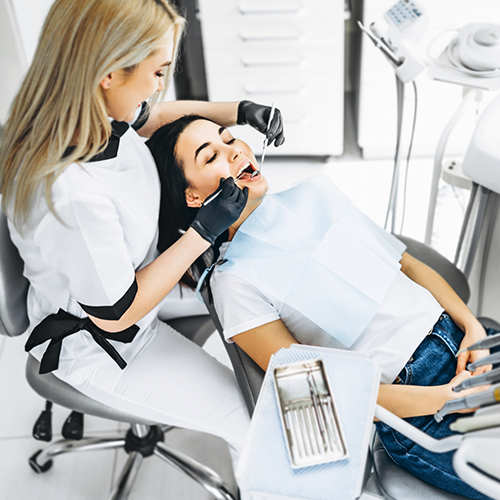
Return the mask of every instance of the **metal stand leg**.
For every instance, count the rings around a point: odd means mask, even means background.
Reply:
[[[130,453],[126,464],[122,472],[118,481],[107,500],[127,500],[129,496],[134,483],[143,460],[143,456],[138,452],[135,451]]]
[[[466,278],[469,279],[473,264],[478,245],[484,220],[486,209],[491,191],[481,185],[480,190],[478,208],[473,231],[471,238],[471,241],[463,271]]]
[[[71,452],[94,451],[121,448],[125,445],[125,440],[122,436],[118,438],[89,438],[76,441],[61,440],[57,441],[50,446],[46,448],[37,456],[36,460],[39,465],[42,466],[52,458],[58,455]]]
[[[433,175],[431,183],[431,190],[430,194],[425,237],[425,243],[430,246],[432,235],[435,211],[436,207],[439,181],[441,175],[442,163],[447,142],[451,133],[473,98],[477,96],[477,91],[474,89],[467,89],[460,105],[446,126],[441,135],[437,146],[434,160]]]
[[[169,447],[162,442],[158,442],[155,447],[154,454],[188,475],[202,486],[213,495],[216,500],[235,500],[234,496],[230,493],[222,478],[211,469],[182,453]]]
[[[469,200],[462,225],[456,250],[454,261],[454,265],[458,267],[458,263],[464,240],[466,231],[468,226],[470,217],[477,192],[478,188],[478,183],[473,183]]]

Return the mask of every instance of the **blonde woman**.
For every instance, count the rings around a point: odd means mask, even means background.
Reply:
[[[207,432],[223,437],[237,451],[242,445],[249,420],[233,375],[213,358],[156,318],[163,300],[193,262],[209,248],[214,239],[237,219],[246,204],[246,193],[236,187],[232,178],[221,179],[222,194],[203,210],[177,243],[159,255],[156,249],[161,185],[153,158],[139,135],[148,136],[161,125],[193,110],[225,126],[246,122],[260,129],[278,146],[284,140],[280,114],[266,131],[269,108],[246,101],[230,103],[175,102],[155,104],[170,81],[184,21],[166,0],[56,0],[48,14],[32,65],[11,108],[0,152],[0,176],[3,208],[8,217],[11,236],[25,263],[25,273],[31,284],[28,301],[30,336],[25,348],[41,362],[41,373],[53,373],[91,398],[145,419]]]

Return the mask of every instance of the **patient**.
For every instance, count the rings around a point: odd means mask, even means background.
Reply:
[[[356,300],[348,305],[347,317],[364,318],[359,333],[345,332],[350,341],[341,342],[343,331],[335,339],[336,317],[331,317],[331,324],[321,327],[307,310],[297,310],[288,299],[274,295],[272,286],[259,287],[253,275],[259,273],[259,254],[248,248],[249,259],[239,250],[248,278],[226,264],[216,266],[210,282],[216,308],[227,342],[234,341],[265,370],[272,354],[295,343],[300,343],[366,352],[381,367],[382,379],[378,397],[379,404],[437,439],[450,435],[449,424],[461,415],[457,413],[449,415],[440,423],[435,422],[433,415],[449,400],[487,389],[482,387],[455,393],[451,389],[464,379],[482,373],[491,367],[481,367],[473,375],[465,370],[466,364],[487,355],[489,351],[474,351],[456,356],[457,351],[485,337],[485,330],[453,290],[438,274],[403,250],[404,246],[358,213],[351,206],[352,220],[361,224],[352,226],[350,238],[365,239],[367,249],[358,253],[372,257],[380,249],[380,264],[375,265],[358,262],[358,268],[345,272],[354,280],[361,271],[367,283],[359,283],[358,288],[364,293],[380,276],[388,278],[381,299],[372,312]],[[260,216],[266,215],[264,199],[269,185],[261,174],[251,177],[258,164],[248,145],[232,136],[229,130],[199,116],[186,116],[158,130],[148,142],[158,167],[162,184],[162,200],[159,249],[163,250],[175,242],[189,226],[197,209],[218,186],[221,178],[234,177],[241,189],[248,188],[248,202],[240,218],[231,226],[224,242],[219,241],[219,262],[231,253],[231,240],[234,244],[252,220],[254,232]],[[383,445],[394,461],[425,481],[456,494],[478,499],[487,498],[456,477],[451,462],[452,453],[434,454],[422,448],[381,422],[377,422],[377,430]],[[287,230],[290,242],[301,231],[276,220],[270,225],[267,217],[266,238]],[[267,274],[260,282],[279,282],[284,265],[282,261],[275,269],[262,265]],[[312,206],[299,215],[309,219],[312,228],[325,216]],[[333,209],[350,206],[332,185],[331,194]],[[194,288],[196,270],[184,275],[183,282]],[[307,289],[312,296],[319,282],[311,275]],[[332,288],[331,302],[346,300]],[[350,266],[347,262],[334,263],[340,273]],[[307,284],[308,276],[301,276],[301,284]],[[338,249],[332,247],[332,254],[339,255]],[[382,274],[371,276],[371,269]],[[325,204],[317,197],[319,207]]]

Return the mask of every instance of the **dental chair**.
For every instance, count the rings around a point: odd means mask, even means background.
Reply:
[[[465,497],[453,494],[435,487],[419,479],[394,463],[385,451],[381,442],[375,433],[373,445],[367,460],[365,472],[365,491],[373,495],[390,500],[467,500]],[[224,339],[222,326],[218,318],[208,290],[205,286],[202,295],[214,323],[222,339],[234,369],[236,377],[250,415],[253,414],[265,373],[236,343],[227,343]],[[407,252],[439,273],[450,285],[466,304],[470,297],[470,289],[464,274],[453,264],[431,247],[407,237],[399,235],[397,236],[407,247]],[[500,330],[500,325],[491,319],[485,318],[478,318],[485,327],[492,327]],[[369,476],[373,466],[373,476]]]
[[[26,368],[26,377],[31,387],[44,399],[80,413],[130,424],[129,432],[107,437],[86,437],[80,440],[62,439],[37,452],[28,461],[35,472],[43,473],[50,469],[56,456],[72,452],[93,451],[123,448],[129,456],[118,480],[108,497],[111,500],[127,500],[143,459],[154,454],[195,480],[218,500],[235,500],[225,483],[214,471],[164,443],[164,434],[174,427],[140,419],[91,399],[59,379],[51,373],[39,375],[39,362],[29,354]],[[0,333],[9,336],[18,336],[25,332],[28,326],[26,303],[28,283],[23,274],[23,263],[16,248],[11,241],[5,216],[0,210]],[[178,331],[199,345],[203,344],[210,334],[214,331],[214,327],[208,315],[174,319],[168,323]]]

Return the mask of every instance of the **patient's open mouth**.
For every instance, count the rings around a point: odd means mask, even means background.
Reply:
[[[259,179],[260,177],[260,173],[252,177],[252,175],[257,169],[249,162],[244,165],[243,166],[236,177],[236,180],[243,181],[255,181]]]

